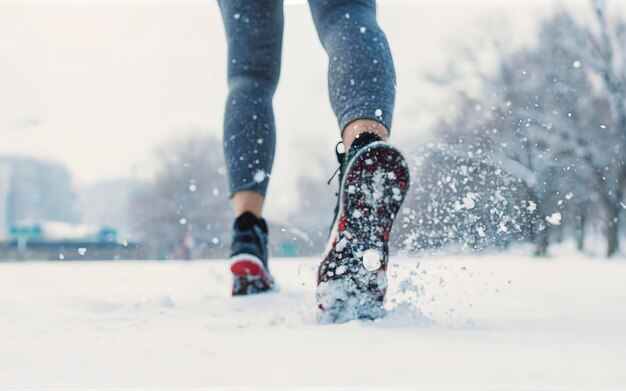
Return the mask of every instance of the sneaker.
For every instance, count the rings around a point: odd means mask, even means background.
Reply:
[[[264,219],[256,217],[253,213],[245,212],[235,220],[233,230],[233,239],[231,245],[231,253],[230,257],[231,265],[231,271],[233,275],[233,284],[232,295],[248,295],[267,291],[274,288],[274,281],[268,269],[268,252],[267,248],[268,236],[268,230],[267,225]]]
[[[316,297],[319,309],[318,320],[323,323],[335,323],[358,319],[375,319],[384,315],[383,303],[387,288],[388,243],[393,222],[409,189],[409,172],[407,162],[397,149],[373,133],[362,133],[354,142],[350,150],[344,154],[337,153],[340,162],[339,177],[340,186],[334,220],[324,258],[319,267]]]

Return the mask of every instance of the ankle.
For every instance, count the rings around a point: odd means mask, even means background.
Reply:
[[[261,218],[264,200],[264,197],[260,194],[256,192],[252,191],[241,191],[234,194],[231,200],[233,207],[235,216],[238,217],[242,215],[247,212],[254,214],[257,218]]]

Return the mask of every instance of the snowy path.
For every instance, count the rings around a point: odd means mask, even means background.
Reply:
[[[259,387],[298,386],[379,388],[389,386],[437,389],[626,389],[626,262],[573,259],[541,260],[505,255],[487,257],[431,260],[395,259],[390,271],[392,297],[398,301],[385,319],[374,322],[353,322],[341,325],[320,326],[315,323],[314,286],[315,259],[282,259],[271,262],[282,291],[255,297],[231,299],[228,294],[230,281],[226,261],[163,262],[0,263],[0,388],[52,388],[145,387],[178,388],[230,386]],[[416,295],[416,285],[424,289]]]

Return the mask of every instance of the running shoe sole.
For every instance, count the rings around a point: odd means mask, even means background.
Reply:
[[[346,169],[340,191],[340,210],[334,224],[324,259],[320,265],[318,275],[318,286],[316,294],[319,309],[318,320],[323,323],[339,323],[355,319],[375,319],[384,315],[383,303],[387,288],[387,270],[389,236],[395,218],[406,196],[409,185],[409,172],[406,160],[397,149],[385,142],[378,141],[367,145],[354,156]]]
[[[245,253],[236,255],[230,258],[231,262],[231,271],[233,275],[233,284],[232,295],[234,296],[255,294],[268,291],[274,289],[274,282],[272,277],[259,258],[254,255]]]

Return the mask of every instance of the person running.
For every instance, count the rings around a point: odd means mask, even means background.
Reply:
[[[377,24],[375,0],[310,0],[309,4],[320,40],[329,57],[328,82],[330,99],[338,124],[345,152],[336,151],[339,167],[339,188],[334,220],[325,254],[319,266],[316,295],[320,322],[339,322],[360,318],[376,318],[385,314],[382,307],[387,285],[386,275],[389,235],[394,220],[409,187],[409,175],[407,163],[399,151],[387,142],[392,124],[396,80],[393,62],[386,36]],[[231,199],[235,215],[230,259],[233,278],[233,295],[248,295],[273,289],[275,283],[268,266],[268,228],[262,212],[275,152],[275,128],[272,102],[280,72],[284,17],[282,0],[218,0],[225,28],[228,45],[228,79],[229,93],[226,103],[224,125],[224,146]]]

